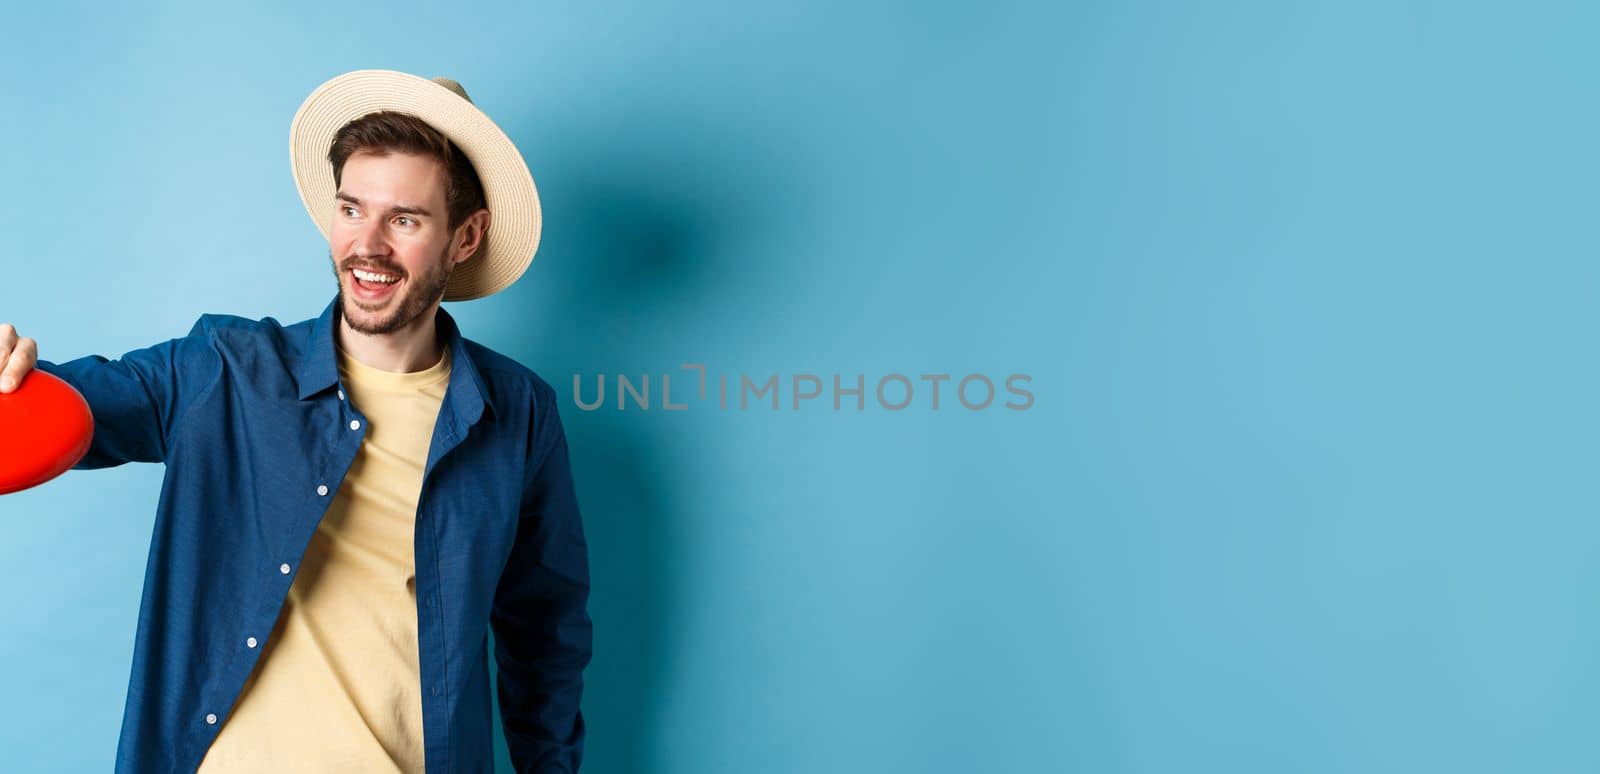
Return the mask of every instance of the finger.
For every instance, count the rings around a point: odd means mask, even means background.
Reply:
[[[9,323],[0,323],[0,374],[8,366],[9,356],[17,344],[17,338],[14,326]],[[8,392],[11,390],[0,380],[0,392]]]
[[[34,340],[24,337],[19,340],[16,347],[0,371],[0,393],[8,393],[14,391],[28,371],[34,368],[37,361],[37,346]]]

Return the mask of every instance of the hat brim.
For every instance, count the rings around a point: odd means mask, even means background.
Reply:
[[[391,110],[417,116],[447,136],[465,153],[481,180],[492,225],[476,254],[453,270],[443,296],[444,301],[468,300],[494,294],[516,281],[530,265],[540,240],[542,218],[536,187],[524,159],[508,136],[474,104],[437,82],[406,73],[384,70],[358,70],[338,76],[318,86],[303,102],[290,125],[291,168],[303,203],[315,226],[327,239],[334,209],[336,188],[328,154],[337,131],[350,121],[373,112]]]

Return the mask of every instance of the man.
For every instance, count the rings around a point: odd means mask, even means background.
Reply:
[[[477,772],[494,770],[486,635],[493,630],[503,730],[517,771],[572,772],[580,767],[585,731],[578,700],[591,651],[587,552],[554,391],[540,376],[463,336],[440,302],[485,297],[513,283],[528,266],[539,241],[540,217],[534,183],[517,149],[453,81],[368,69],[336,77],[310,94],[291,125],[291,160],[303,203],[328,240],[339,291],[320,317],[293,324],[206,313],[187,335],[110,360],[93,355],[60,364],[38,359],[36,342],[0,325],[0,391],[10,392],[34,365],[78,388],[97,422],[92,445],[77,469],[103,468],[131,461],[165,462],[166,472],[150,551],[116,768],[120,772],[358,771]]]

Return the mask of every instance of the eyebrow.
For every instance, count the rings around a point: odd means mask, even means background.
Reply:
[[[394,213],[413,214],[425,217],[433,217],[432,213],[426,209],[421,207],[405,205],[397,205],[390,208],[389,212]],[[349,202],[358,206],[363,206],[361,201],[355,197],[339,191],[335,196],[339,200],[344,200]]]

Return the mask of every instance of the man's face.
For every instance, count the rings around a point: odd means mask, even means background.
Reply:
[[[445,196],[446,177],[442,165],[432,158],[395,152],[382,156],[360,151],[349,158],[344,165],[329,234],[331,264],[339,284],[343,314],[350,328],[366,334],[386,334],[402,329],[433,310],[443,294],[453,264],[449,258],[451,233],[448,227]],[[355,271],[379,273],[388,283],[359,278]]]

